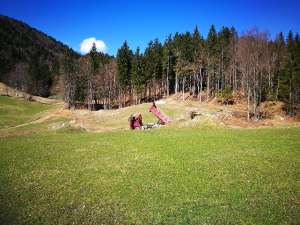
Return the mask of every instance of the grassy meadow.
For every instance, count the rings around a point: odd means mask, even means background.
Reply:
[[[31,101],[25,101],[21,99],[13,98],[5,96],[0,96],[0,128],[2,128],[14,126],[27,122],[29,122],[34,119],[37,115],[39,113],[49,109],[53,108],[53,105],[43,104],[37,102]]]
[[[122,131],[98,133],[90,133],[68,128],[53,131],[48,129],[48,122],[7,130],[4,126],[13,125],[30,120],[50,106],[35,103],[32,105],[5,97],[0,97],[0,116],[1,120],[0,141],[0,224],[300,224],[300,127],[288,127],[249,129],[231,129],[223,127],[183,128],[173,127],[143,131]],[[14,120],[13,105],[17,105],[20,120]]]

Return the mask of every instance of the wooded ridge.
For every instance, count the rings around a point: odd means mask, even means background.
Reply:
[[[172,94],[182,93],[183,100],[185,91],[196,97],[201,101],[207,101],[214,97],[220,97],[229,102],[233,93],[240,93],[248,102],[248,119],[260,117],[260,103],[267,100],[279,100],[286,103],[286,112],[290,115],[296,115],[296,106],[300,100],[300,44],[299,35],[289,32],[287,38],[280,32],[273,41],[266,32],[261,32],[257,29],[253,29],[239,36],[234,28],[222,27],[218,33],[212,24],[206,40],[200,33],[197,27],[191,32],[171,34],[162,44],[157,38],[149,43],[143,54],[138,47],[133,53],[126,41],[118,50],[116,58],[110,57],[101,53],[97,53],[95,45],[90,53],[77,60],[67,57],[64,63],[65,75],[65,98],[70,107],[74,106],[76,102],[86,102],[90,110],[99,104],[105,108],[120,107],[154,100]]]
[[[295,115],[297,106],[300,102],[300,45],[299,34],[291,31],[285,36],[280,31],[275,39],[271,39],[268,34],[257,29],[252,29],[239,36],[234,27],[222,27],[218,32],[212,24],[205,39],[196,26],[193,32],[177,33],[168,36],[162,44],[158,39],[151,40],[143,53],[139,48],[131,50],[126,41],[119,47],[116,57],[98,52],[95,45],[88,54],[81,56],[65,45],[19,21],[0,15],[0,80],[5,83],[23,91],[42,96],[57,95],[63,95],[68,107],[86,106],[91,110],[102,108],[109,109],[152,101],[171,94],[181,94],[183,99],[187,91],[199,101],[208,101],[214,97],[224,98],[226,103],[231,102],[233,93],[238,93],[248,101],[248,119],[260,117],[260,103],[267,100],[280,100],[286,104],[286,112],[290,115]]]
[[[74,57],[79,57],[79,54],[60,42],[36,29],[22,22],[0,14],[0,81],[5,83],[10,86],[31,94],[47,97],[51,95],[63,94],[59,82],[61,80],[60,73],[60,62],[63,56],[68,53]]]

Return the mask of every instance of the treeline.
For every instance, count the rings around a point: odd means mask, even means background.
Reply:
[[[142,54],[139,48],[132,52],[126,41],[118,51],[116,58],[96,52],[95,45],[90,53],[77,60],[67,57],[64,62],[65,80],[65,98],[70,107],[79,102],[86,102],[90,110],[99,105],[105,108],[122,107],[133,104],[149,101],[173,94],[181,93],[183,100],[187,91],[200,101],[207,101],[216,96],[227,96],[237,92],[247,99],[248,105],[248,118],[260,118],[260,103],[266,100],[280,100],[286,103],[287,114],[294,115],[296,106],[300,101],[300,45],[299,34],[294,35],[290,30],[286,38],[282,33],[278,34],[274,40],[270,39],[267,33],[253,29],[239,36],[234,28],[222,27],[218,33],[212,24],[206,39],[201,34],[196,26],[193,32],[179,33],[168,36],[163,44],[157,39],[149,42],[148,46]]]

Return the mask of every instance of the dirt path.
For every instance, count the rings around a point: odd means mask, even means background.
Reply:
[[[68,111],[63,109],[64,108],[56,108],[58,109],[53,109],[45,111],[46,112],[39,113],[34,116],[32,120],[24,123],[12,126],[1,128],[1,130],[5,130],[17,128],[26,126],[34,124],[42,123],[46,121],[48,121],[55,118],[61,118],[66,117],[66,116],[68,113]]]

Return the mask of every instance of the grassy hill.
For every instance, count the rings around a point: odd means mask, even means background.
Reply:
[[[53,105],[42,104],[37,102],[26,101],[21,99],[13,98],[4,96],[0,96],[0,129],[2,128],[14,126],[33,120],[35,116],[39,113],[49,109],[53,108]]]
[[[300,130],[299,126],[289,127],[249,129],[234,129],[213,126],[187,127],[173,126],[145,131],[122,131],[96,133],[92,133],[68,127],[57,130],[49,129],[49,125],[56,121],[65,121],[66,117],[51,119],[38,124],[8,129],[1,127],[0,132],[0,204],[0,224],[7,224],[298,224],[300,209],[299,205],[300,137]],[[24,121],[15,121],[14,125],[26,121],[47,110],[42,103],[27,104],[7,97],[1,97],[1,120],[10,114],[18,114]],[[125,115],[138,109],[146,111],[148,106],[139,105],[134,108],[129,107],[115,112],[125,116],[117,121],[109,126],[119,126],[127,121]],[[179,107],[173,111],[174,104],[169,104],[159,106],[173,118],[183,114],[185,108]],[[150,113],[144,120],[154,120]],[[5,119],[6,124],[11,124],[12,119]]]

